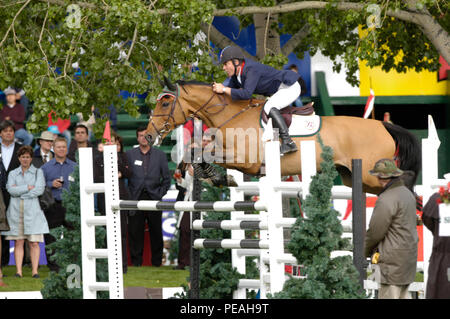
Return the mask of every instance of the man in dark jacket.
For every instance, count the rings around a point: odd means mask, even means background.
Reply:
[[[377,177],[379,182],[383,189],[378,198],[371,217],[365,240],[365,254],[367,258],[375,254],[379,254],[374,262],[378,264],[380,272],[380,287],[378,293],[378,299],[411,299],[408,290],[409,284],[413,282],[416,274],[418,237],[417,232],[416,201],[413,194],[404,184],[400,177],[404,172],[397,168],[394,161],[390,159],[380,159],[369,173]]]
[[[132,200],[161,200],[170,187],[171,179],[169,172],[167,158],[164,152],[160,150],[150,146],[146,138],[146,127],[139,127],[136,132],[139,146],[126,152],[129,166],[132,170],[132,176],[129,180],[129,185],[130,196]],[[141,266],[144,240],[144,229],[146,220],[148,224],[151,246],[151,261],[153,266],[160,266],[162,262],[163,250],[162,217],[162,212],[130,211],[129,216],[129,244],[131,259],[134,266]]]
[[[426,287],[426,299],[450,299],[450,237],[444,236],[439,236],[439,224],[440,219],[439,212],[439,205],[438,200],[441,195],[437,192],[430,197],[423,209],[423,216],[422,214],[423,224],[433,233],[433,246],[431,256],[429,261],[427,286]]]
[[[280,151],[281,155],[288,153],[297,151],[297,147],[294,141],[290,138],[288,128],[279,110],[290,105],[300,96],[301,88],[298,82],[300,75],[290,70],[278,70],[271,67],[246,58],[238,46],[228,46],[221,51],[220,62],[230,80],[227,87],[220,83],[214,83],[213,87],[213,91],[219,94],[227,94],[234,100],[247,100],[251,99],[253,94],[259,94],[270,97],[265,104],[264,110],[271,119],[274,128],[278,128],[281,141]]]
[[[71,142],[69,148],[67,156],[71,161],[77,162],[77,152],[79,148],[84,147],[93,147],[93,146],[89,140],[89,132],[87,127],[83,124],[78,124],[75,126],[74,133],[74,138]]]
[[[55,139],[55,135],[49,131],[43,131],[38,139],[37,139],[39,146],[34,152],[33,156],[32,163],[35,167],[39,168],[43,165],[49,161],[54,158],[54,154],[52,150],[53,143]]]
[[[18,159],[17,152],[21,145],[15,142],[15,123],[9,120],[5,120],[0,123],[0,135],[1,139],[0,152],[0,185],[6,209],[9,205],[10,199],[10,195],[6,188],[8,174],[13,170],[20,166],[20,163]],[[9,252],[9,240],[5,240],[5,236],[2,236],[2,248],[3,246],[1,262],[2,266],[8,265],[10,253]]]

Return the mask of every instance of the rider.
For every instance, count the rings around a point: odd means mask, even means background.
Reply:
[[[298,98],[301,92],[301,88],[298,82],[300,75],[290,70],[278,70],[245,57],[240,48],[236,46],[228,46],[221,51],[220,61],[224,70],[230,78],[229,84],[226,86],[220,83],[213,83],[213,91],[220,94],[223,93],[231,96],[232,100],[246,100],[251,99],[253,94],[260,94],[266,96],[270,96],[265,104],[264,109],[268,116],[272,119],[273,127],[279,129],[279,135],[282,141],[280,148],[281,155],[288,153],[297,151],[297,147],[294,141],[290,138],[288,128],[279,110],[291,104]]]

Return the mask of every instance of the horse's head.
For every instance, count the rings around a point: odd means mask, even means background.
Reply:
[[[151,144],[159,145],[168,134],[178,126],[186,122],[187,118],[185,113],[183,110],[181,105],[178,100],[179,94],[179,85],[170,83],[165,77],[165,83],[166,85],[162,93],[158,96],[156,105],[150,117],[150,121],[147,127],[147,141]]]

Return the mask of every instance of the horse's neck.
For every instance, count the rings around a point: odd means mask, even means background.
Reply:
[[[250,101],[248,100],[234,101],[227,95],[224,100],[217,101],[217,97],[208,103],[209,96],[207,98],[194,106],[192,103],[188,103],[190,106],[189,114],[199,118],[210,128],[225,128],[229,127],[240,128],[259,127],[259,115],[264,101],[260,100],[254,100]],[[218,104],[212,108],[207,107],[215,104]],[[249,105],[258,105],[250,108]],[[224,108],[219,112],[217,111],[221,108]],[[205,107],[205,103],[210,104]],[[223,107],[222,104],[226,104]]]

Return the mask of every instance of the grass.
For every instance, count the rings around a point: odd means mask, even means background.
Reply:
[[[172,266],[150,267],[142,266],[144,267],[128,267],[128,272],[124,276],[124,287],[146,287],[150,288],[171,287],[180,287],[184,284],[187,284],[187,280],[189,276],[189,270],[173,270]]]
[[[3,282],[9,286],[5,287],[0,287],[0,292],[17,291],[39,291],[43,286],[43,280],[49,276],[49,269],[45,266],[39,266],[39,272],[40,278],[38,279],[32,278],[31,269],[30,267],[23,267],[23,278],[18,278],[14,277],[16,270],[16,266],[7,266],[2,268],[3,274],[7,276],[3,278]]]
[[[144,287],[151,288],[174,287],[180,287],[184,284],[187,284],[187,280],[189,276],[189,270],[173,270],[172,266],[152,267],[145,266],[141,267],[132,267],[132,266],[128,268],[128,272],[124,276],[124,287]],[[50,270],[45,266],[40,266],[39,271],[40,279],[31,278],[31,267],[23,267],[23,278],[18,278],[14,277],[16,270],[15,266],[2,267],[3,274],[7,276],[3,280],[7,287],[0,287],[0,292],[17,291],[40,291],[43,287],[43,280],[49,276]]]
[[[142,287],[151,288],[174,287],[180,287],[184,284],[186,284],[189,276],[189,270],[172,270],[173,266],[151,267],[148,266],[138,267],[129,266],[127,274],[124,275],[124,287]],[[14,277],[16,270],[15,266],[8,266],[3,268],[3,272],[6,276],[3,280],[9,287],[0,287],[0,292],[17,291],[40,291],[43,286],[43,280],[49,276],[49,269],[45,266],[40,266],[39,271],[40,279],[35,279],[31,277],[31,267],[23,267],[23,278],[18,278]],[[417,282],[423,282],[423,273],[417,273],[415,280]]]

